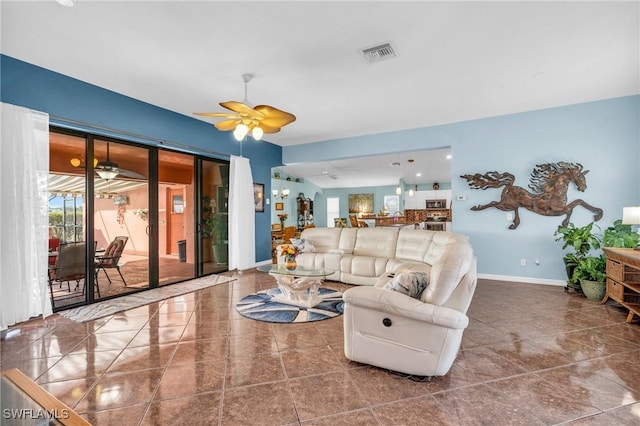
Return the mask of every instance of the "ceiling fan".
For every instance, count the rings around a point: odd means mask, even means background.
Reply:
[[[335,180],[339,179],[338,178],[338,176],[330,171],[330,169],[329,164],[327,164],[324,171],[320,174],[314,176],[321,177],[325,177]]]
[[[233,112],[216,112],[194,113],[195,115],[211,117],[221,117],[226,119],[213,124],[217,129],[223,131],[229,131],[233,130],[235,140],[242,141],[249,132],[256,141],[262,139],[264,133],[275,133],[279,132],[281,128],[296,120],[296,117],[292,114],[268,105],[261,105],[253,106],[247,99],[247,86],[249,81],[253,78],[253,74],[243,74],[242,77],[245,87],[245,97],[243,102],[235,101],[220,102],[221,106],[228,109]]]
[[[109,153],[109,144],[107,141],[106,156],[106,160],[100,161],[94,158],[94,168],[97,175],[106,180],[112,180],[119,176],[124,178],[141,179],[146,179],[145,176],[137,172],[120,168],[117,163],[110,160]],[[79,158],[75,157],[69,160],[73,167],[85,169],[85,165],[81,165],[82,162]]]

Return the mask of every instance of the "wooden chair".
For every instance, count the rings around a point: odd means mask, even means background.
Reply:
[[[109,269],[116,269],[120,276],[123,282],[125,287],[127,286],[126,282],[120,270],[119,261],[128,240],[128,236],[117,236],[109,245],[105,251],[104,254],[95,258],[96,276],[96,284],[98,281],[98,274],[102,269],[111,284],[111,280],[106,270]]]
[[[334,218],[334,226],[337,228],[346,228],[347,226],[347,219],[345,218]]]

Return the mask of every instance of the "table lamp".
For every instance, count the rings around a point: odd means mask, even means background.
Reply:
[[[640,206],[636,206],[634,207],[623,207],[623,213],[622,224],[629,225],[640,225]],[[636,247],[635,246],[635,250],[640,250],[640,246]]]

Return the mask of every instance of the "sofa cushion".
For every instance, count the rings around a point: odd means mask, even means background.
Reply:
[[[387,259],[395,257],[396,246],[398,231],[396,228],[357,228],[357,236],[354,249],[353,254],[357,256],[363,256],[385,258]]]
[[[414,298],[419,298],[428,284],[428,275],[423,272],[404,271],[395,275],[383,288],[387,290],[396,291]]]
[[[303,230],[300,237],[310,242],[314,245],[318,253],[328,253],[332,249],[338,249],[342,228],[308,228]]]

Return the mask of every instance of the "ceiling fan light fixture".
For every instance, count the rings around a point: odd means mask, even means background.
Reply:
[[[102,178],[106,180],[110,180],[115,178],[119,173],[119,169],[117,164],[108,160],[99,162],[96,166],[96,173]]]
[[[264,134],[264,132],[258,125],[251,130],[251,134],[254,139],[257,140],[261,140]]]
[[[234,138],[238,141],[242,141],[246,136],[248,134],[249,130],[248,126],[243,123],[239,123],[236,127],[233,134],[234,134]]]

